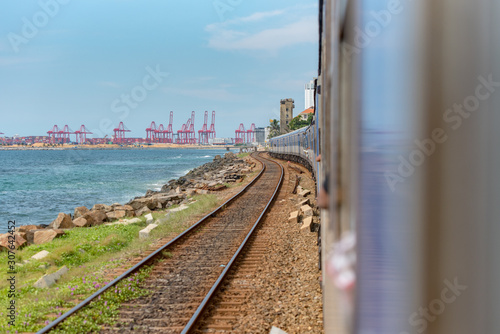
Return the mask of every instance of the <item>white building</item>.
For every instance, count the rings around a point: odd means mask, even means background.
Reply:
[[[314,95],[314,85],[315,79],[314,79],[309,82],[310,83],[305,84],[305,108],[303,109],[308,109],[315,106]]]

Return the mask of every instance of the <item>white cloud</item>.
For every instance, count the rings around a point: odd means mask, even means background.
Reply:
[[[223,22],[219,23],[211,24],[206,27],[207,31],[211,31],[212,30],[217,29],[222,26],[226,26],[235,25],[243,23],[257,22],[271,17],[279,16],[285,13],[285,10],[275,10],[277,11],[263,12],[258,12],[246,17],[244,17],[233,19]]]
[[[317,40],[317,15],[300,15],[304,13],[295,13],[290,9],[286,10],[279,10],[268,12],[258,12],[246,17],[238,18],[224,22],[211,24],[206,27],[206,31],[210,34],[208,42],[208,46],[213,49],[222,50],[266,51],[273,53],[285,47],[306,43],[315,43]],[[294,11],[299,11],[296,7]],[[260,24],[255,25],[256,21]]]

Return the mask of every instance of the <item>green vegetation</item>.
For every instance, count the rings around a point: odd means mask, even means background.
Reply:
[[[270,132],[268,138],[269,139],[280,135],[280,125],[278,120],[274,119],[273,119],[271,120],[270,121],[270,126],[269,124]]]
[[[151,269],[150,267],[138,272],[111,288],[97,299],[93,301],[82,310],[75,315],[69,318],[56,328],[53,333],[73,333],[77,334],[82,333],[99,332],[103,325],[111,326],[115,324],[121,304],[137,298],[148,295],[150,292],[140,289],[140,285],[150,273]],[[98,289],[101,284],[98,283],[96,285]],[[94,280],[99,278],[90,278]],[[96,284],[96,281],[91,282]],[[45,324],[49,323],[47,320]]]
[[[301,116],[297,116],[292,119],[289,124],[289,127],[291,131],[296,130],[306,126],[309,126],[312,122],[313,118],[313,114],[309,114],[307,120],[302,120]]]
[[[16,276],[16,326],[8,328],[6,321],[0,322],[0,332],[35,332],[54,320],[105,285],[115,276],[110,271],[131,266],[128,260],[149,248],[157,239],[182,232],[195,220],[199,219],[219,205],[219,201],[215,195],[196,195],[191,198],[196,201],[184,210],[167,214],[163,211],[153,212],[153,217],[162,223],[151,234],[150,239],[138,239],[138,232],[146,226],[143,216],[140,223],[125,225],[105,225],[89,228],[76,228],[68,230],[66,234],[48,243],[28,246],[16,252],[16,261],[19,265]],[[125,282],[120,283],[88,307],[58,329],[62,333],[82,333],[94,331],[97,327],[96,318],[100,319],[100,324],[112,324],[116,316],[121,303],[149,293],[139,288],[141,282],[148,276],[149,270],[144,270]],[[44,274],[54,272],[65,264],[70,270],[52,288],[38,289],[31,286]],[[0,295],[8,296],[7,261],[0,261]],[[32,260],[31,256],[45,249],[51,253],[43,260]],[[4,316],[9,302],[9,298],[0,298],[1,315]],[[162,252],[165,257],[174,256],[169,252]],[[29,259],[28,263],[22,262]]]
[[[250,155],[252,153],[248,152],[244,152],[246,153],[240,153],[236,156],[240,159],[242,159]]]

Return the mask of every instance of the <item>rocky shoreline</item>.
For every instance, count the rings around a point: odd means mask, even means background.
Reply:
[[[16,250],[30,244],[41,244],[49,242],[55,238],[65,234],[68,229],[90,227],[96,226],[130,217],[139,217],[157,210],[164,210],[174,205],[181,204],[187,204],[190,196],[197,194],[207,194],[225,189],[229,184],[242,182],[248,173],[253,171],[257,164],[249,158],[240,159],[233,153],[229,152],[222,157],[218,154],[212,162],[207,163],[190,171],[184,176],[170,181],[162,187],[160,191],[148,190],[144,196],[137,197],[125,204],[115,203],[110,205],[102,204],[96,204],[90,209],[83,206],[75,208],[73,214],[59,213],[56,219],[48,225],[28,225],[17,227],[14,233]],[[10,233],[0,234],[0,251],[8,249]]]

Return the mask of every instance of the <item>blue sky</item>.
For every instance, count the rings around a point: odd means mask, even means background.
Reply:
[[[121,120],[132,132],[129,137],[146,137],[145,129],[153,121],[167,125],[169,111],[174,110],[174,130],[180,129],[192,110],[196,111],[195,130],[201,129],[204,110],[217,111],[216,128],[218,137],[234,137],[234,131],[242,121],[248,128],[252,122],[259,126],[267,126],[270,118],[279,118],[279,99],[295,98],[296,114],[304,109],[304,85],[317,74],[317,0],[215,0],[151,1],[128,0],[41,0],[37,1],[3,1],[0,5],[0,131],[8,135],[44,135],[55,123],[61,127],[67,124],[76,131],[83,123],[98,136],[111,133]]]

